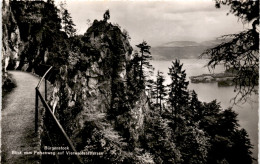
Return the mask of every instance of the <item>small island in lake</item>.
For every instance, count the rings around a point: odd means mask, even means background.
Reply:
[[[217,82],[218,84],[218,86],[231,86],[235,84],[233,80],[235,76],[235,74],[234,73],[226,72],[224,73],[208,74],[204,74],[196,76],[192,76],[190,77],[191,83],[206,83]]]

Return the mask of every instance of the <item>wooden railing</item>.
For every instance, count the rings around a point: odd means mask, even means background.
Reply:
[[[38,130],[38,114],[39,116],[38,111],[39,107],[38,109],[39,104],[38,100],[38,96],[42,96],[39,90],[39,88],[44,78],[45,80],[45,101],[43,100],[42,102],[44,105],[44,102],[48,101],[47,100],[47,79],[45,78],[48,73],[52,68],[52,65],[45,73],[41,79],[40,80],[38,84],[35,89],[36,89],[36,93],[35,106],[35,132],[39,131]]]
[[[35,87],[36,92],[35,107],[35,131],[37,134],[38,130],[38,126],[39,119],[38,121],[39,113],[39,97],[42,103],[45,110],[49,115],[51,120],[56,128],[59,129],[59,135],[63,138],[64,138],[66,143],[73,152],[77,152],[72,142],[68,136],[64,129],[54,114],[51,109],[47,102],[47,81],[46,75],[49,73],[52,68],[52,65],[45,73],[40,80],[36,88]],[[44,89],[45,95],[44,93],[45,97],[44,99],[39,89],[43,80],[45,81],[45,85]],[[77,163],[78,163],[82,164],[83,162],[79,155],[75,155]],[[44,125],[47,126],[49,125]]]

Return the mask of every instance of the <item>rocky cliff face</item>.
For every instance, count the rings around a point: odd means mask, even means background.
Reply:
[[[9,1],[6,0],[1,3],[3,4],[2,9],[2,67],[3,77],[2,75],[3,87],[7,87],[5,85],[6,80],[10,78],[7,73],[7,69],[12,70],[18,69],[32,71],[32,66],[35,62],[39,63],[42,61],[37,60],[42,50],[40,50],[41,44],[39,44],[35,38],[41,39],[40,27],[41,23],[37,14],[42,13],[43,6],[45,5],[45,2],[39,2]]]
[[[3,11],[3,30],[5,34],[7,29],[10,33],[4,36],[8,37],[2,39],[10,41],[8,42],[16,42],[11,44],[12,46],[12,53],[15,59],[15,65],[11,60],[7,64],[9,69],[15,69],[27,71],[34,71],[38,74],[37,70],[39,70],[39,64],[45,64],[54,65],[59,55],[61,50],[67,51],[65,42],[68,38],[61,29],[61,21],[58,15],[58,11],[56,6],[52,2],[36,1],[12,1],[5,3]],[[48,63],[48,59],[49,55],[53,60]],[[6,47],[5,45],[4,49],[9,51]],[[65,54],[62,55],[66,58]],[[63,47],[59,45],[65,45]],[[6,53],[10,54],[9,52]]]
[[[20,36],[20,32],[16,21],[9,5],[9,4],[4,1],[3,0],[2,13],[2,70],[4,78],[7,74],[6,73],[6,71],[9,64],[10,67],[17,68],[19,64],[19,56],[20,58],[19,50],[19,46],[21,42]]]
[[[142,129],[144,114],[148,107],[146,96],[143,91],[140,95],[141,98],[131,107],[125,108],[128,104],[127,87],[127,72],[126,68],[130,60],[132,49],[127,38],[118,27],[104,21],[99,21],[95,20],[92,25],[87,31],[81,39],[81,51],[77,53],[71,53],[69,57],[70,64],[62,66],[57,80],[55,81],[53,94],[51,98],[51,104],[61,122],[66,128],[66,130],[73,139],[79,150],[94,151],[94,148],[87,147],[91,145],[101,146],[107,153],[111,151],[107,146],[117,140],[115,145],[119,146],[114,150],[118,152],[121,146],[122,137],[127,136],[137,142],[139,133]],[[117,131],[119,124],[123,124],[123,129],[128,129],[128,135],[121,131]],[[97,143],[92,143],[97,132],[101,137]]]
[[[20,37],[20,32],[16,21],[9,5],[10,4],[3,1],[2,10],[2,96],[4,96],[9,92],[16,86],[15,81],[7,72],[8,67],[9,68],[17,68],[19,64],[20,53],[19,52],[21,40]]]
[[[82,39],[84,43],[83,44],[83,52],[76,53],[71,53],[69,59],[71,64],[65,65],[60,68],[60,72],[59,79],[55,83],[56,88],[54,92],[58,92],[61,90],[59,88],[64,85],[67,94],[68,102],[68,106],[72,106],[76,104],[76,101],[82,103],[83,106],[91,106],[92,110],[95,111],[105,112],[106,108],[105,105],[110,105],[110,98],[105,96],[111,95],[109,88],[111,88],[111,74],[114,70],[111,68],[113,64],[117,64],[118,68],[117,73],[121,75],[116,79],[122,82],[125,78],[126,71],[125,68],[127,61],[130,56],[132,49],[128,41],[124,39],[119,29],[105,22],[101,22],[95,21],[91,29],[90,28]],[[120,44],[121,48],[116,49],[116,54],[112,46],[116,44]],[[115,58],[119,59],[117,63],[113,63]],[[87,104],[87,97],[94,100],[88,100],[90,104]],[[93,106],[91,104],[99,104],[102,106]],[[57,104],[54,100],[52,104]],[[53,95],[53,101],[55,98]]]

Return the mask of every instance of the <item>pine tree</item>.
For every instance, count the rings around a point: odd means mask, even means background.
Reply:
[[[133,55],[133,59],[131,61],[131,66],[133,70],[133,78],[136,80],[138,78],[140,71],[138,70],[142,69],[140,67],[141,58],[139,56],[138,52],[135,52]]]
[[[251,155],[252,154],[251,150],[252,146],[249,139],[247,134],[244,129],[239,130],[239,126],[237,118],[237,114],[230,108],[225,110],[221,109],[221,106],[215,100],[211,102],[202,104],[202,108],[203,112],[199,122],[199,128],[206,132],[210,138],[211,147],[209,148],[207,158],[207,163],[211,164],[212,163],[221,163],[225,162],[226,163],[243,163],[248,164],[252,163],[253,159]]]
[[[155,163],[164,163],[175,164],[180,163],[181,154],[180,153],[179,149],[175,144],[172,137],[173,133],[173,131],[169,126],[166,119],[163,119],[157,111],[149,111],[146,115],[144,123],[144,134],[145,134],[141,140],[142,146],[146,149],[153,154]]]
[[[152,65],[150,65],[149,60],[153,59],[152,58],[150,51],[151,46],[148,45],[146,41],[143,41],[143,42],[137,45],[136,45],[140,50],[141,55],[140,58],[140,65],[139,82],[140,84],[144,84],[145,77],[144,72],[144,71],[145,66],[148,70],[152,68]]]
[[[192,122],[198,122],[202,117],[202,104],[198,99],[197,93],[193,90],[191,93],[190,98],[189,108],[190,112],[189,114],[190,114],[188,119]]]
[[[229,152],[229,157],[227,157],[227,161],[230,163],[238,163],[251,164],[253,161],[251,149],[252,149],[252,145],[251,145],[249,137],[245,129],[240,129],[242,130],[235,130],[235,132],[232,136],[232,140],[234,144]]]
[[[109,10],[106,10],[106,11],[103,16],[105,22],[106,21],[110,19],[110,14]]]
[[[182,70],[183,63],[181,65],[179,60],[175,60],[175,62],[172,62],[172,65],[170,69],[169,67],[169,71],[168,75],[170,75],[171,81],[171,82],[169,85],[170,93],[169,91],[168,104],[169,102],[171,112],[175,122],[174,125],[174,131],[178,125],[177,125],[181,118],[181,117],[185,115],[185,107],[187,104],[189,98],[189,94],[187,90],[187,88],[189,83],[190,82],[186,81],[186,75],[185,70]]]
[[[74,24],[71,16],[70,15],[70,14],[67,9],[64,9],[63,13],[62,11],[62,22],[64,26],[63,27],[64,30],[66,34],[70,37],[74,36],[76,32],[76,29],[74,28],[75,24]]]
[[[162,73],[163,72],[158,71],[157,73],[157,77],[155,78],[157,78],[155,82],[154,91],[156,100],[156,104],[155,104],[158,108],[159,106],[160,114],[162,114],[162,108],[163,104],[162,103],[164,102],[166,94],[166,88],[163,83],[164,83],[165,79]]]
[[[155,81],[153,79],[149,79],[147,80],[146,81],[146,88],[145,89],[148,93],[148,97],[152,99],[156,98],[156,93],[154,89],[155,85]],[[152,100],[151,103],[153,103]]]

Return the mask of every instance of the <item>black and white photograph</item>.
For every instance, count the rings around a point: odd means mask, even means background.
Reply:
[[[2,74],[0,138],[1,148],[0,163],[5,164],[203,164],[258,164],[259,79],[259,0],[117,0],[1,0],[2,25],[1,59],[2,65]]]

